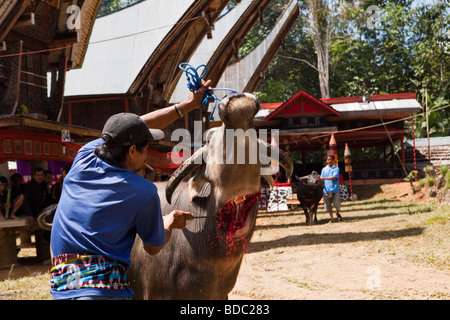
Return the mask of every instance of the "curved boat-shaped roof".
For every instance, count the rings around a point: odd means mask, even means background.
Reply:
[[[227,67],[216,87],[223,88],[230,88],[240,92],[253,92],[256,88],[262,78],[262,75],[275,55],[284,38],[291,28],[299,14],[299,9],[296,0],[291,0],[280,18],[270,33],[252,52],[238,62]]]
[[[123,94],[130,95],[137,94],[144,85],[150,84],[154,89],[163,91],[168,82],[173,81],[173,69],[177,68],[178,63],[189,58],[207,31],[208,27],[206,20],[202,16],[202,12],[208,12],[211,21],[215,20],[228,2],[224,0],[154,0],[141,2],[127,8],[97,19],[93,28],[90,42],[82,69],[68,71],[65,88],[65,97],[72,97],[111,95]]]
[[[212,39],[204,38],[197,49],[192,56],[188,63],[195,68],[203,64],[207,65],[209,71],[212,66],[208,63],[214,55],[218,53],[221,43],[227,40],[227,38],[235,39],[235,34],[241,26],[240,21],[248,19],[250,13],[252,13],[254,7],[255,1],[250,2],[238,3],[233,9],[228,12],[216,22]],[[189,94],[189,92],[186,86],[186,78],[182,74],[170,98],[170,102],[173,103],[184,101]],[[218,71],[214,69],[214,75]]]

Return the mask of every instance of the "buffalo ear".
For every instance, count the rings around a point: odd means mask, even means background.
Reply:
[[[187,193],[188,195],[188,199],[191,203],[196,197],[203,198],[209,197],[211,193],[211,184],[202,178],[201,178],[194,177],[189,180],[188,185]]]
[[[198,150],[188,159],[173,173],[168,182],[166,186],[166,198],[168,203],[171,204],[173,194],[175,190],[183,179],[190,174],[195,170],[201,166],[202,162],[205,158],[204,154],[207,153],[207,148],[208,147],[204,146]]]
[[[204,177],[205,175],[206,166],[202,165],[196,173],[194,170],[192,178],[189,179],[188,184],[187,191],[188,199],[191,203],[196,197],[203,198],[208,197],[211,192],[211,186],[209,182],[208,183]]]

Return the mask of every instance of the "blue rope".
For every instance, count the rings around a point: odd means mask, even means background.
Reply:
[[[180,63],[179,68],[186,74],[187,84],[188,89],[192,92],[202,87],[201,79],[205,76],[207,69],[206,65],[203,64],[195,68],[191,65],[187,63]],[[202,102],[203,107],[207,107],[210,99],[214,100],[214,105],[210,116],[209,117],[210,120],[213,120],[213,116],[215,109],[217,105],[217,101],[222,99],[217,98],[212,92],[209,88],[205,93],[205,97]],[[215,88],[211,90],[223,90],[232,91],[234,94],[237,91],[230,89]],[[203,72],[199,75],[199,69],[203,67]]]

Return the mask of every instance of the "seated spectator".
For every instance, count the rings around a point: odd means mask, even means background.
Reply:
[[[7,179],[3,176],[0,176],[0,207],[1,211],[0,220],[4,220],[7,208],[9,208],[10,204],[7,204],[7,189],[8,183]]]
[[[25,185],[22,182],[23,178],[21,174],[19,173],[14,173],[10,178],[11,186],[12,190],[18,194],[24,194]]]
[[[44,173],[44,182],[46,185],[50,194],[51,191],[53,178],[54,176],[52,171],[50,170],[45,170]]]
[[[13,202],[13,203],[17,203],[17,210],[14,214],[18,217],[25,215],[25,212],[23,204],[24,202],[24,196],[25,184],[22,183],[23,178],[21,174],[19,173],[15,173],[10,177],[11,189],[11,198]]]
[[[6,216],[6,213],[9,209],[9,218],[13,219],[18,218],[16,214],[23,203],[24,199],[23,195],[15,199],[12,195],[12,190],[8,200],[8,181],[6,177],[0,175],[0,209],[2,214],[0,216],[0,220],[4,220]]]
[[[44,169],[40,167],[35,167],[32,172],[32,179],[25,187],[25,197],[24,206],[28,222],[31,223],[36,222],[37,217],[42,211],[45,208],[54,202],[50,195],[47,185],[44,180]],[[36,247],[38,258],[44,260],[50,258],[50,251],[49,247],[50,237],[50,231],[40,229],[34,230]]]
[[[25,198],[24,205],[26,214],[28,219],[30,223],[34,221],[44,208],[55,202],[51,198],[48,188],[44,180],[44,169],[40,167],[33,168],[32,179],[25,187]]]
[[[51,193],[52,199],[56,201],[57,202],[59,202],[62,190],[63,182],[66,176],[70,169],[70,167],[64,167],[66,168],[61,168],[61,176],[59,182],[58,182],[52,186]]]

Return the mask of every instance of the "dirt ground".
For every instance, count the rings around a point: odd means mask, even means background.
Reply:
[[[248,250],[244,257],[236,285],[228,297],[232,300],[253,299],[277,300],[324,299],[450,299],[450,272],[449,263],[450,233],[447,213],[444,220],[432,215],[436,206],[426,190],[411,196],[408,182],[388,185],[359,187],[353,189],[362,200],[343,203],[342,210],[343,221],[330,224],[328,214],[320,207],[318,213],[318,224],[306,227],[304,215],[297,210],[269,213],[262,211],[258,216],[256,229]],[[22,249],[19,262],[10,268],[0,270],[0,299],[50,299],[48,276],[49,264],[36,261],[33,255],[33,249]],[[21,280],[25,284],[17,284]]]
[[[258,219],[256,230],[249,247],[249,252],[245,255],[237,282],[229,298],[234,299],[292,299],[359,299],[450,299],[450,271],[448,262],[450,247],[447,239],[430,252],[425,248],[444,239],[434,239],[430,235],[433,231],[423,227],[423,218],[414,210],[413,202],[430,203],[427,189],[413,195],[409,195],[410,187],[407,182],[376,187],[377,191],[371,190],[371,200],[344,203],[342,208],[343,222],[329,224],[329,215],[321,208],[318,215],[319,223],[313,226],[306,226],[304,216],[298,212],[261,213]],[[442,264],[428,263],[433,257],[440,257]],[[437,237],[448,236],[448,225],[446,231]]]

